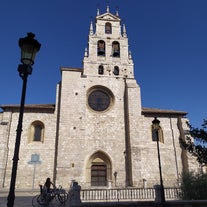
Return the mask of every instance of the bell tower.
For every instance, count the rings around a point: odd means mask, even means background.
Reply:
[[[83,64],[83,74],[87,76],[104,76],[117,77],[134,78],[134,67],[132,58],[131,54],[129,50],[128,40],[126,30],[124,23],[121,27],[121,20],[119,16],[117,11],[115,15],[111,14],[107,5],[107,12],[101,15],[98,9],[97,14],[95,21],[95,28],[92,22],[90,24],[90,29],[88,39],[88,48],[85,49]]]

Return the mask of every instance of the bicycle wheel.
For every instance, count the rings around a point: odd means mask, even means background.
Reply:
[[[32,202],[32,206],[35,207],[39,206],[38,199],[39,195],[37,195],[33,197]]]
[[[68,198],[68,194],[65,192],[61,192],[63,193],[59,193],[56,197],[61,204],[62,204],[66,202]]]
[[[37,197],[37,201],[40,206],[44,206],[48,204],[47,199],[42,195],[40,195]]]

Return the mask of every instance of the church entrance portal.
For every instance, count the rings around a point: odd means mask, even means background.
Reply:
[[[90,181],[90,185],[94,187],[95,186],[106,186],[110,185],[112,176],[111,162],[108,155],[101,151],[98,151],[92,155],[91,156],[88,161],[87,170],[87,179],[86,177],[88,184]]]

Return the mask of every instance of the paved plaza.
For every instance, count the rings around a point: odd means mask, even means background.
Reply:
[[[14,207],[33,207],[32,202],[33,197],[39,193],[38,189],[37,191],[23,191],[19,192],[18,190],[15,194],[16,196],[14,203]],[[3,191],[0,191],[0,207],[7,207],[7,200],[8,192]],[[51,202],[49,206],[50,207],[57,207],[61,205],[61,207],[69,206],[67,204],[67,202],[63,204],[57,205],[57,203],[55,202]],[[34,206],[36,207],[40,207],[39,204],[38,206]]]
[[[16,196],[14,203],[14,207],[32,207],[32,200],[33,196],[34,196],[38,193],[36,192],[18,192],[17,191]],[[7,207],[7,199],[8,193],[4,192],[0,192],[0,207]]]

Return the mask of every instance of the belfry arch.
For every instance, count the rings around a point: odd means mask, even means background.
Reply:
[[[86,181],[88,185],[93,187],[102,186],[102,187],[106,186],[106,187],[110,185],[111,184],[112,176],[112,165],[110,157],[104,152],[100,150],[91,155],[88,160],[87,162],[86,169]]]

